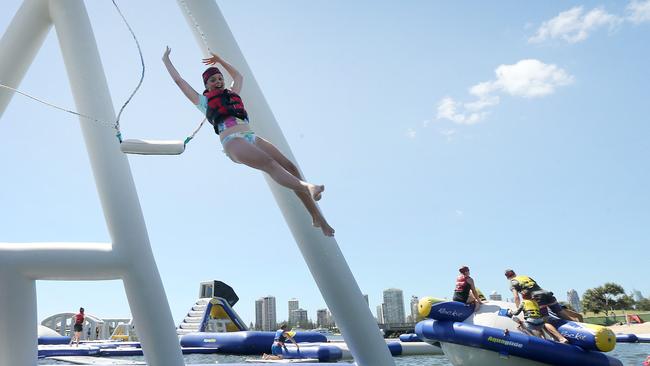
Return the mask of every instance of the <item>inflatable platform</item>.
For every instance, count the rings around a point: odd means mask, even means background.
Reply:
[[[502,315],[505,309],[513,310],[515,304],[491,301],[482,305],[475,314],[472,307],[462,303],[437,300],[433,298],[425,298],[420,301],[419,308],[420,316],[427,318],[416,325],[416,333],[419,338],[430,343],[439,342],[444,353],[454,365],[503,365],[506,359],[512,360],[507,364],[518,365],[598,366],[623,366],[620,361],[602,352],[614,349],[616,338],[610,330],[603,327],[554,319],[559,331],[569,340],[570,344],[563,344],[553,341],[528,335],[520,331],[516,322]]]

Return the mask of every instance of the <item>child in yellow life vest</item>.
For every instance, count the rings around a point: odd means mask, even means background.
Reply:
[[[550,333],[553,338],[561,343],[567,343],[568,341],[565,337],[561,335],[555,327],[551,323],[546,323],[545,318],[537,302],[528,296],[524,296],[521,304],[515,312],[508,310],[508,315],[512,317],[518,315],[523,311],[524,315],[524,322],[517,318],[512,318],[519,324],[519,328],[525,333],[542,338],[544,338],[543,331],[545,329]]]

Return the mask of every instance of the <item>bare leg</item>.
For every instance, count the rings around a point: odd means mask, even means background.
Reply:
[[[555,340],[561,343],[568,343],[568,341],[565,337],[561,335],[557,329],[553,325],[549,323],[544,323],[544,327],[551,335]]]
[[[572,310],[567,309],[563,309],[558,315],[567,320],[570,320],[578,322],[584,322],[582,315]]]
[[[328,223],[317,206],[314,201],[309,195],[302,192],[294,191],[312,217],[313,226],[320,228],[325,236],[333,236],[335,231]],[[256,145],[262,150],[268,154],[286,170],[298,179],[304,181],[297,167],[287,158],[271,143],[257,136],[256,141]]]
[[[533,335],[540,338],[544,338],[543,331],[539,330],[535,330],[531,332],[533,333]]]
[[[298,192],[303,192],[311,195],[315,200],[319,200],[324,187],[305,182],[297,178],[287,171],[276,161],[268,154],[256,146],[249,143],[241,138],[234,138],[228,142],[224,148],[232,159],[235,161],[265,172],[270,175],[273,180],[285,187]]]

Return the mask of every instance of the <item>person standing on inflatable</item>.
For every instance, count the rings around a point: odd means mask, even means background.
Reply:
[[[84,308],[80,306],[79,312],[73,317],[74,321],[73,329],[74,331],[74,335],[71,339],[70,344],[71,345],[76,342],[76,346],[78,347],[82,331],[83,331],[83,325],[85,318],[84,312]]]
[[[214,65],[218,63],[229,73],[233,80],[230,88],[225,88],[223,73],[218,68],[213,66],[206,69],[202,74],[205,90],[201,95],[183,79],[173,65],[169,57],[171,50],[167,46],[162,59],[171,77],[187,98],[200,110],[206,115],[206,119],[213,125],[215,131],[220,138],[225,153],[234,163],[240,163],[267,173],[275,182],[294,191],[312,217],[313,226],[320,229],[325,236],[333,236],[335,231],[327,222],[314,202],[319,200],[324,190],[324,185],[317,185],[304,181],[297,167],[276,147],[268,141],[256,135],[249,126],[248,116],[241,98],[239,94],[242,88],[243,77],[235,68],[213,52],[211,57],[203,60],[206,65]]]
[[[283,349],[286,350],[286,346],[285,343],[288,338],[296,347],[299,354],[300,348],[295,340],[289,332],[290,330],[286,324],[282,324],[279,329],[275,332],[274,342],[271,348],[271,355],[263,354],[263,359],[272,360],[283,359]]]
[[[480,296],[475,286],[474,281],[472,277],[470,277],[470,270],[468,266],[463,266],[459,269],[460,275],[457,276],[453,298],[453,301],[461,302],[475,307],[474,311],[477,311],[480,307],[481,302]]]
[[[543,331],[545,327],[547,331],[557,341],[561,343],[568,343],[568,340],[551,324],[546,322],[544,313],[540,308],[536,301],[527,296],[523,296],[523,300],[515,312],[508,310],[508,316],[512,317],[519,325],[520,329],[524,332],[537,337],[544,338]],[[523,311],[524,313],[524,322],[515,317]]]
[[[524,297],[529,297],[536,301],[543,310],[549,310],[559,317],[568,320],[580,322],[583,320],[581,315],[574,312],[570,313],[564,309],[562,307],[552,293],[541,288],[535,280],[527,276],[519,276],[511,269],[507,269],[504,274],[510,283],[510,288],[512,292],[516,306],[519,307],[521,301],[519,296],[520,294]]]

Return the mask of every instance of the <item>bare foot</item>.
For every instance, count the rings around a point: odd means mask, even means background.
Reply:
[[[307,187],[311,196],[314,200],[314,201],[318,201],[321,199],[321,195],[325,188],[324,185],[317,185],[309,184]]]
[[[335,231],[327,222],[324,218],[319,220],[314,220],[314,227],[320,228],[324,235],[329,237],[333,237],[335,232]]]

